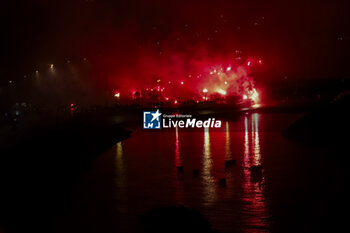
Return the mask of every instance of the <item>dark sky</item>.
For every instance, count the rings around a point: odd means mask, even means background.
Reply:
[[[87,57],[91,60],[105,60],[106,64],[113,64],[113,69],[130,69],[132,61],[147,52],[152,55],[162,53],[185,53],[184,59],[195,55],[194,48],[204,48],[208,56],[225,56],[232,53],[237,49],[242,50],[246,56],[262,57],[265,61],[272,78],[287,75],[297,78],[330,78],[345,77],[349,76],[349,53],[350,27],[349,1],[239,1],[209,0],[193,1],[168,1],[152,0],[138,1],[134,0],[122,1],[90,0],[52,1],[6,1],[1,4],[1,36],[0,75],[1,83],[19,79],[24,75],[48,64],[62,62],[68,59],[77,60]]]

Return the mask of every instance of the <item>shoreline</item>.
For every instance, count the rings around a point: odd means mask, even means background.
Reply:
[[[115,124],[107,120],[104,121],[100,118],[77,118],[63,121],[55,125],[51,125],[34,129],[26,133],[26,136],[8,145],[2,145],[0,151],[0,183],[2,187],[2,191],[0,195],[0,224],[11,231],[20,232],[25,231],[34,219],[42,217],[43,229],[50,226],[50,223],[53,218],[66,212],[70,208],[69,199],[72,188],[77,181],[78,177],[87,169],[95,157],[120,141],[130,137],[131,132],[126,130]],[[23,224],[15,224],[21,222]]]

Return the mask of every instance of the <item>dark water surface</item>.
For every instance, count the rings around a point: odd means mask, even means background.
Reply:
[[[332,152],[286,139],[281,135],[281,131],[301,115],[286,114],[265,114],[253,113],[242,116],[234,121],[223,122],[223,131],[207,130],[190,131],[183,129],[164,131],[147,131],[136,128],[131,138],[121,142],[95,159],[88,170],[80,178],[79,186],[75,188],[71,212],[55,224],[59,232],[143,232],[138,224],[138,217],[148,211],[160,207],[172,205],[181,205],[198,210],[212,224],[213,228],[221,232],[317,232],[330,228],[342,220],[334,214],[346,199],[342,195],[346,183],[344,171],[332,156]],[[251,178],[250,166],[263,165],[263,178],[260,182]],[[226,169],[224,160],[235,159],[237,164]],[[192,173],[192,169],[200,169],[200,175],[196,178]],[[176,166],[184,165],[184,173],[178,173]],[[219,178],[226,178],[226,186],[219,185]]]

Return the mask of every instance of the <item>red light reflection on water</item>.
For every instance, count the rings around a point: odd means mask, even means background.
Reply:
[[[183,166],[183,163],[180,155],[179,142],[179,136],[178,127],[176,127],[175,132],[175,162],[176,170],[179,166]],[[174,186],[175,186],[174,189],[176,202],[179,204],[183,204],[183,197],[184,193],[183,188],[184,190],[182,183],[179,179],[175,179]],[[176,172],[178,171],[174,171]]]
[[[181,166],[182,166],[182,161],[180,156],[179,145],[179,136],[178,127],[176,127],[175,134],[175,163],[176,167]]]
[[[187,131],[175,128],[174,131],[141,132],[137,133],[123,144],[117,144],[116,168],[117,188],[121,188],[116,197],[118,201],[118,209],[122,214],[126,211],[132,213],[139,213],[160,205],[177,203],[181,205],[198,207],[201,211],[215,227],[221,227],[225,230],[239,229],[239,232],[268,232],[270,228],[269,217],[270,217],[268,205],[265,195],[264,185],[259,186],[259,182],[251,178],[250,166],[262,164],[261,138],[266,138],[261,132],[259,121],[261,115],[255,113],[242,117],[242,122],[223,122],[223,131],[216,131],[212,129],[206,129],[195,131]],[[225,169],[225,160],[236,159],[236,165]],[[191,169],[199,169],[199,175],[195,177],[191,174]],[[226,185],[219,184],[218,179],[226,176]],[[184,172],[178,172],[176,167],[184,165]],[[229,218],[234,219],[230,222],[225,221]],[[139,174],[143,174],[141,180]]]

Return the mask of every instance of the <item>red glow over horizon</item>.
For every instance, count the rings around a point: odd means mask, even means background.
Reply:
[[[148,56],[139,59],[138,63],[134,65],[132,71],[125,71],[111,80],[114,84],[114,88],[118,90],[122,90],[118,97],[123,96],[123,101],[127,101],[130,96],[132,100],[138,100],[138,103],[155,103],[165,101],[169,101],[174,104],[183,103],[195,103],[205,101],[214,101],[218,100],[222,103],[235,103],[236,100],[244,101],[254,104],[260,102],[259,95],[255,88],[255,82],[251,74],[251,69],[254,62],[262,62],[261,59],[250,59],[243,61],[225,57],[212,58],[197,56],[199,57],[186,57],[187,54],[181,53],[170,53],[168,57],[159,58],[152,56]],[[138,90],[136,95],[134,90]]]

